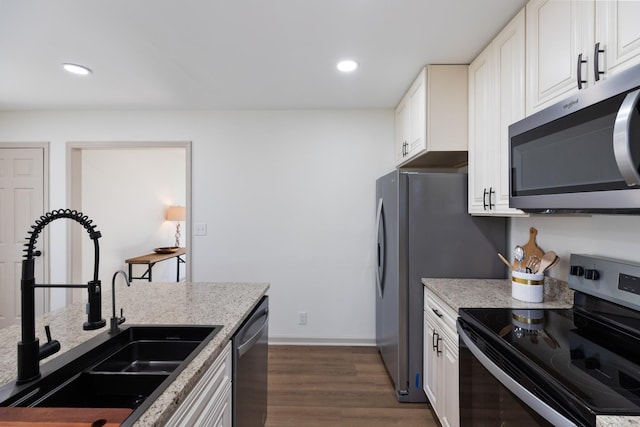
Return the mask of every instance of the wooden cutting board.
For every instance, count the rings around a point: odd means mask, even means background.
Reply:
[[[118,427],[131,413],[132,409],[108,408],[33,408],[9,407],[2,407],[0,410],[0,427],[25,427],[29,426],[48,427]]]
[[[540,260],[545,252],[541,248],[537,246],[536,239],[538,231],[535,227],[531,227],[529,233],[529,240],[526,244],[522,245],[525,252],[525,257],[522,264],[524,270],[532,256],[537,256]],[[513,265],[515,270],[519,267],[519,263],[514,259]]]

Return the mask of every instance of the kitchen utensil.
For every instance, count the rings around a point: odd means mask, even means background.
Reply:
[[[542,256],[539,267],[536,273],[543,273],[550,267],[557,257],[556,253],[553,251],[548,251]]]
[[[542,259],[544,252],[541,248],[537,246],[536,239],[538,231],[535,227],[530,227],[529,234],[529,241],[523,246],[526,256],[524,260],[524,266],[528,265],[529,259],[535,256]]]
[[[555,267],[558,263],[560,261],[560,257],[556,256],[555,260],[543,271],[548,271]]]
[[[524,248],[519,245],[515,247],[513,252],[514,258],[519,264],[517,272],[518,271],[522,271],[522,263],[525,257],[525,252]]]
[[[513,268],[509,261],[500,253],[498,253],[498,256],[504,264],[508,266],[509,270],[512,270]]]
[[[534,255],[530,257],[529,256],[528,262],[527,260],[526,266],[529,271],[527,272],[537,272],[540,264],[540,259],[538,256]]]

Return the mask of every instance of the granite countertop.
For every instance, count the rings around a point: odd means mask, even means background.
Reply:
[[[507,279],[457,279],[423,278],[422,284],[440,298],[457,312],[462,308],[504,307],[523,308],[570,308],[573,304],[573,293],[564,282],[545,277],[545,286],[543,303],[532,303],[520,301],[511,297],[511,281]],[[632,416],[596,416],[596,427],[621,427],[640,426],[640,417]]]
[[[133,426],[159,426],[164,424],[189,392],[220,353],[242,322],[268,290],[269,285],[264,283],[159,283],[135,282],[129,287],[116,289],[116,308],[122,307],[128,324],[176,324],[223,325],[222,329],[179,375],[174,381],[136,422]],[[111,311],[111,291],[103,292],[103,316],[107,321],[107,327],[93,331],[84,331],[81,326],[86,319],[85,303],[77,303],[48,314],[36,320],[36,335],[44,339],[44,325],[50,325],[53,338],[59,340],[62,348],[60,352],[43,361],[52,360],[70,349],[107,330]],[[20,337],[20,325],[15,325],[0,330],[0,342],[5,343],[0,349],[0,385],[14,381],[17,374],[16,347]]]
[[[511,297],[511,281],[507,279],[458,279],[422,278],[423,285],[440,298],[457,312],[462,308],[504,307],[523,308],[567,308],[573,306],[573,291],[568,289],[565,282],[557,281],[547,277],[545,281],[544,300],[540,303],[523,302]]]

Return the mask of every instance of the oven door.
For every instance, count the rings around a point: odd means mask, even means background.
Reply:
[[[580,426],[584,424],[573,421],[569,416],[550,406],[540,394],[544,392],[545,384],[538,384],[514,364],[501,357],[498,350],[483,338],[480,334],[474,333],[463,320],[458,319],[457,327],[460,339],[459,377],[460,393],[460,423],[462,427],[498,426],[505,427],[514,426],[518,427],[559,426]],[[510,371],[509,375],[494,362],[500,359],[499,363]]]

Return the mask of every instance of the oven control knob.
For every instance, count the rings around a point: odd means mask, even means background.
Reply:
[[[584,274],[584,270],[583,267],[579,266],[575,265],[577,266],[571,266],[570,269],[570,275],[577,276],[581,276]]]
[[[585,279],[592,280],[598,280],[599,278],[599,274],[597,270],[593,269],[588,269],[584,271],[584,275]]]

